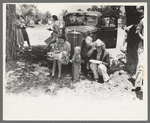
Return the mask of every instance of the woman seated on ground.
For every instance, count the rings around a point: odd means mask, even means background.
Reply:
[[[99,38],[98,41],[97,39],[94,43],[90,44],[95,46],[95,48],[93,48],[90,50],[91,54],[90,56],[89,54],[89,58],[88,58],[91,63],[90,64],[90,68],[92,71],[93,72],[95,81],[98,82],[99,76],[103,76],[102,77],[104,81],[104,83],[109,82],[109,76],[107,72],[108,67],[109,69],[110,61],[109,52],[108,52],[105,50],[105,46],[104,42],[102,42]]]
[[[67,40],[66,42],[66,38],[65,35],[62,35],[58,37],[57,42],[58,43],[55,43],[53,48],[55,49],[53,51],[54,55],[53,53],[54,57],[52,71],[52,75],[50,80],[54,79],[55,76],[56,62],[58,62],[58,77],[57,82],[60,82],[62,69],[62,64],[67,65],[69,63],[69,59],[71,48],[71,46],[69,42]]]

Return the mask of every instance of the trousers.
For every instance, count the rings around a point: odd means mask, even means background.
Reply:
[[[142,87],[144,78],[144,51],[143,50],[139,50],[138,53],[138,63],[136,72],[135,76],[136,74],[135,83],[135,87]]]
[[[74,80],[79,80],[80,78],[81,64],[82,63],[77,63],[73,62],[72,67],[72,75]]]
[[[100,74],[102,76],[104,81],[108,81],[109,80],[109,76],[107,72],[107,67],[106,66],[102,64],[98,65],[94,63],[92,63],[91,62],[90,67],[94,75],[94,79],[98,79]]]

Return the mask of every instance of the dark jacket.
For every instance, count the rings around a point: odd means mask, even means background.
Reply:
[[[87,45],[85,40],[82,41],[81,54],[82,58],[85,59],[87,58],[87,55],[88,51],[93,47],[88,45]]]
[[[99,60],[103,62],[104,66],[105,65],[108,69],[110,65],[110,56],[108,51],[104,50],[102,50],[102,52],[101,56]],[[95,59],[96,61],[97,51],[98,50],[94,50],[92,54],[88,59],[90,60],[91,59]]]

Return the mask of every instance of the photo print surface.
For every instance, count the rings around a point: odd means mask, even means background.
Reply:
[[[3,96],[3,120],[146,120],[147,118],[147,44],[147,28],[143,28],[147,25],[147,3],[106,3],[65,3],[15,3],[3,4],[3,17],[4,53]]]

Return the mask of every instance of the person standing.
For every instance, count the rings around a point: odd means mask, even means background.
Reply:
[[[23,35],[24,41],[27,41],[29,47],[28,51],[31,51],[32,49],[30,43],[28,34],[26,30],[26,25],[23,17],[21,16],[20,20],[21,19],[22,26],[23,25],[21,29]]]
[[[76,46],[74,49],[74,54],[72,60],[69,61],[72,63],[72,74],[73,82],[79,82],[80,80],[81,65],[81,54],[80,56],[81,51],[81,47],[80,46]]]
[[[144,73],[144,6],[137,6],[137,9],[136,7],[138,14],[139,12],[139,20],[140,20],[137,26],[135,34],[138,36],[140,41],[138,47],[138,63],[136,72],[135,77],[135,88],[134,86],[133,90],[138,91],[138,90],[142,90]]]
[[[142,6],[137,6],[137,10],[139,14],[139,19],[140,21],[137,26],[136,31],[137,32],[135,32],[140,39],[139,47],[138,52],[139,56],[140,54],[139,58],[141,56],[141,52],[142,54],[144,49],[143,47],[144,35],[144,7]],[[143,57],[143,54],[142,55]]]
[[[20,15],[16,15],[16,28],[17,38],[17,42],[18,50],[23,53],[24,53],[24,49],[25,51],[24,46],[24,41],[21,29],[24,25],[20,22]]]
[[[47,51],[48,53],[51,49],[51,44],[55,42],[57,37],[60,35],[60,31],[58,19],[56,15],[53,15],[51,18],[52,23],[50,24],[50,28],[48,28],[49,31],[53,31],[50,37],[49,38],[45,40],[45,42],[47,45]]]

